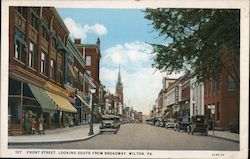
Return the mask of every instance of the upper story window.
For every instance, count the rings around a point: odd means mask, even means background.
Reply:
[[[62,83],[62,65],[59,63],[57,63],[57,82]]]
[[[36,13],[32,13],[31,16],[31,26],[37,30],[38,30],[38,17],[34,14]]]
[[[47,65],[48,58],[47,53],[46,53],[42,51],[41,54],[41,67],[40,72],[45,75],[47,76],[48,74],[48,63]]]
[[[57,40],[54,36],[52,39],[52,47],[56,49],[57,47]]]
[[[33,68],[36,69],[37,67],[37,45],[31,42],[30,41],[29,50],[29,64],[28,65]]]
[[[54,80],[55,80],[55,60],[51,59],[51,61],[50,65],[51,63],[50,68],[50,78]]]
[[[48,40],[48,33],[46,28],[44,27],[46,26],[42,26],[42,37],[46,40]]]
[[[22,15],[23,18],[27,19],[27,9],[28,11],[27,7],[17,7],[17,12],[21,15]]]
[[[218,78],[216,82],[216,85],[217,93],[220,93],[220,78]]]
[[[21,41],[17,40],[16,41],[14,47],[15,47],[14,50],[15,50],[14,57],[25,64],[26,62],[26,46]]]
[[[87,70],[87,72],[91,78],[91,71]]]
[[[235,82],[231,76],[229,75],[228,74],[227,88],[230,92],[231,91],[235,90],[236,86]],[[233,73],[233,75],[234,75],[234,74]]]
[[[86,56],[86,66],[91,66],[91,56]]]

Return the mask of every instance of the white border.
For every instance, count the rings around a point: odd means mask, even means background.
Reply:
[[[90,0],[86,1],[82,0],[53,0],[3,0],[1,9],[2,11],[1,26],[1,115],[0,113],[1,128],[0,135],[1,133],[0,157],[39,157],[43,157],[84,158],[88,158],[92,157],[99,158],[124,158],[129,156],[123,156],[107,155],[103,156],[95,155],[62,155],[58,154],[62,150],[56,150],[57,154],[53,156],[49,155],[27,155],[26,150],[22,149],[23,152],[21,156],[16,153],[17,149],[8,149],[8,136],[7,130],[8,108],[8,75],[9,49],[8,45],[9,39],[8,37],[9,33],[8,23],[9,25],[9,6],[51,6],[65,8],[121,8],[119,9],[128,8],[144,8],[148,7],[153,8],[161,7],[172,8],[229,8],[241,9],[241,46],[240,67],[241,73],[240,77],[241,81],[240,86],[241,90],[240,95],[240,151],[157,151],[153,150],[141,151],[139,152],[150,152],[154,155],[148,157],[151,158],[205,158],[247,158],[248,148],[248,134],[249,130],[248,126],[249,104],[248,106],[249,98],[249,0],[191,0],[142,0],[138,1],[130,0]],[[104,150],[106,152],[112,151],[113,152],[127,152],[127,150]],[[78,152],[83,152],[87,150],[71,150],[67,149],[67,151]],[[147,156],[141,156],[130,156],[132,158],[147,158]],[[103,152],[103,150],[88,150],[90,152]],[[212,154],[224,154],[224,156],[212,156]]]

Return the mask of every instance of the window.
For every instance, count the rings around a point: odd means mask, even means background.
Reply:
[[[47,65],[47,54],[46,53],[42,51],[41,56],[41,68],[40,72],[45,75],[49,74],[48,73],[47,68],[48,70]]]
[[[18,13],[22,15],[23,18],[27,19],[27,7],[17,7],[17,9]]]
[[[91,75],[91,71],[87,70],[87,72],[89,75],[90,77]]]
[[[50,72],[50,78],[54,80],[55,80],[55,60],[51,59]]]
[[[14,57],[24,63],[26,63],[26,49],[25,45],[21,43],[21,42],[17,40],[15,44],[15,50]]]
[[[217,113],[217,120],[220,120],[220,104],[221,103],[217,102],[217,111],[216,109]]]
[[[34,12],[31,16],[31,26],[36,29],[38,29],[38,19],[35,15]]]
[[[215,85],[216,83],[214,79],[212,79],[212,94],[214,94],[215,90]]]
[[[29,64],[28,65],[33,68],[36,69],[37,65],[37,50],[36,45],[31,42],[30,41],[29,50]]]
[[[211,89],[211,80],[208,80],[208,86],[207,84],[208,92],[208,97],[210,95]]]
[[[46,28],[44,27],[46,26],[42,26],[42,37],[46,40],[48,40],[48,33]]]
[[[218,95],[220,92],[220,78],[218,78],[216,82],[216,87]]]
[[[52,40],[52,46],[53,48],[57,48],[57,41],[55,37],[53,37]]]
[[[91,56],[86,56],[86,66],[91,66]]]
[[[62,83],[62,65],[59,63],[57,63],[57,82]]]
[[[227,87],[229,91],[231,91],[235,90],[236,86],[234,81],[232,77],[229,75],[228,74],[228,78]]]

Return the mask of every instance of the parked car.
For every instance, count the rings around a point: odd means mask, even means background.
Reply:
[[[102,119],[100,127],[100,131],[101,133],[106,132],[114,132],[115,135],[118,131],[120,127],[120,118],[119,116],[111,115],[102,115]]]
[[[175,126],[175,131],[179,131],[182,130],[186,132],[187,132],[187,130],[190,125],[190,120],[189,122],[186,118],[184,121],[184,118],[180,117],[179,117]]]
[[[193,133],[198,132],[199,132],[205,135],[208,135],[208,120],[206,116],[202,115],[195,115],[191,117],[191,122],[189,127],[188,128],[188,135],[190,132],[193,136]]]
[[[165,128],[175,128],[176,124],[175,119],[170,118],[168,119],[167,120],[165,124]]]

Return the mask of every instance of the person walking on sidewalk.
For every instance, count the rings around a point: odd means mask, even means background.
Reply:
[[[27,111],[24,117],[24,127],[26,132],[24,133],[29,134],[30,134],[30,125],[29,118],[29,114]]]
[[[44,123],[44,119],[42,114],[41,113],[39,120],[38,118],[39,130],[39,134],[45,134]]]

